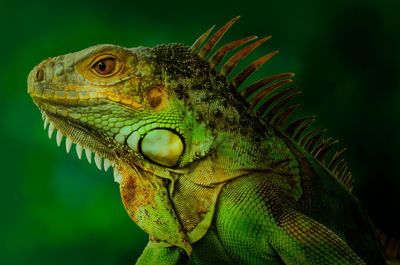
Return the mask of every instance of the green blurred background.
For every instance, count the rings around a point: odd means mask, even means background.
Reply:
[[[213,1],[103,1],[20,1],[2,0],[0,4],[0,108],[1,174],[0,263],[8,264],[133,264],[146,244],[147,237],[128,217],[120,200],[118,185],[113,182],[112,172],[99,172],[95,166],[78,160],[73,149],[69,155],[57,147],[54,138],[48,141],[39,112],[26,92],[26,79],[30,70],[43,59],[82,49],[98,43],[112,43],[127,47],[156,45],[160,43],[180,42],[189,45],[213,24],[220,26],[239,13],[242,17],[225,37],[223,43],[250,35],[273,35],[272,39],[255,51],[241,66],[275,49],[280,49],[280,53],[255,74],[249,82],[280,72],[297,72],[296,82],[305,92],[296,100],[303,105],[298,111],[298,115],[317,114],[318,124],[327,127],[329,135],[341,139],[341,145],[349,148],[346,157],[356,179],[355,192],[377,226],[387,233],[400,237],[400,123],[400,89],[399,85],[400,55],[400,4],[399,0],[319,1],[228,1],[224,3]]]

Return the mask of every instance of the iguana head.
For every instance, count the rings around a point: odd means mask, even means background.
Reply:
[[[37,106],[41,109],[45,122],[45,128],[49,122],[49,138],[56,127],[57,131],[57,144],[66,136],[66,148],[69,153],[72,143],[76,143],[78,157],[84,149],[90,162],[91,152],[95,153],[95,164],[101,169],[101,160],[103,156],[105,170],[112,164],[116,165],[120,162],[141,167],[168,168],[175,169],[190,163],[195,155],[203,154],[210,148],[204,144],[195,146],[191,142],[193,131],[201,136],[205,134],[206,128],[195,127],[196,119],[192,109],[188,109],[182,82],[189,86],[200,85],[206,75],[197,76],[188,69],[195,64],[201,62],[189,49],[179,45],[162,46],[152,49],[143,47],[128,49],[113,45],[98,45],[78,52],[47,59],[34,68],[28,77],[28,90]],[[173,59],[172,53],[182,60],[173,68],[164,60]],[[207,68],[204,62],[200,67]],[[200,68],[192,72],[198,73]],[[183,60],[188,60],[185,65]]]

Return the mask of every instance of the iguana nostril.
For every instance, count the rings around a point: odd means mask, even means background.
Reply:
[[[39,67],[36,72],[35,76],[33,77],[35,77],[35,81],[38,82],[42,81],[44,77],[44,71],[42,67]]]

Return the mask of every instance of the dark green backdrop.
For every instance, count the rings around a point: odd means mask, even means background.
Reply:
[[[296,100],[302,104],[299,115],[317,114],[319,125],[327,126],[329,134],[341,140],[341,145],[350,148],[346,156],[357,182],[355,191],[379,228],[400,238],[399,216],[400,206],[400,107],[399,71],[400,67],[400,21],[398,16],[400,5],[398,0],[352,1],[345,0],[333,1],[229,1],[222,3],[215,1],[184,1],[173,3],[169,1],[85,1],[4,1],[0,2],[0,105],[1,177],[0,260],[2,264],[133,264],[146,243],[147,237],[129,218],[120,201],[118,185],[113,182],[112,174],[98,171],[95,166],[78,160],[74,150],[68,155],[57,147],[54,139],[48,141],[39,113],[26,92],[26,78],[31,68],[45,58],[79,50],[98,43],[112,43],[127,47],[140,46],[153,46],[160,43],[181,42],[189,45],[212,24],[220,26],[239,13],[242,17],[223,40],[228,41],[255,34],[261,36],[272,34],[273,38],[256,50],[242,66],[254,59],[278,48],[281,52],[253,76],[251,81],[271,74],[290,71],[298,73],[295,81],[305,92]]]

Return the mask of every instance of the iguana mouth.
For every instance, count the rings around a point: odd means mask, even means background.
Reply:
[[[44,130],[48,129],[48,135],[50,140],[56,128],[57,129],[56,140],[57,145],[60,146],[65,135],[65,142],[66,152],[69,153],[74,143],[76,146],[76,153],[79,159],[81,159],[84,150],[88,163],[92,163],[92,153],[94,153],[94,162],[98,169],[106,171],[112,166],[114,170],[114,180],[119,183],[121,182],[122,176],[118,168],[119,161],[113,148],[114,147],[99,140],[103,138],[98,136],[96,132],[74,122],[41,109],[42,117],[44,121]]]

